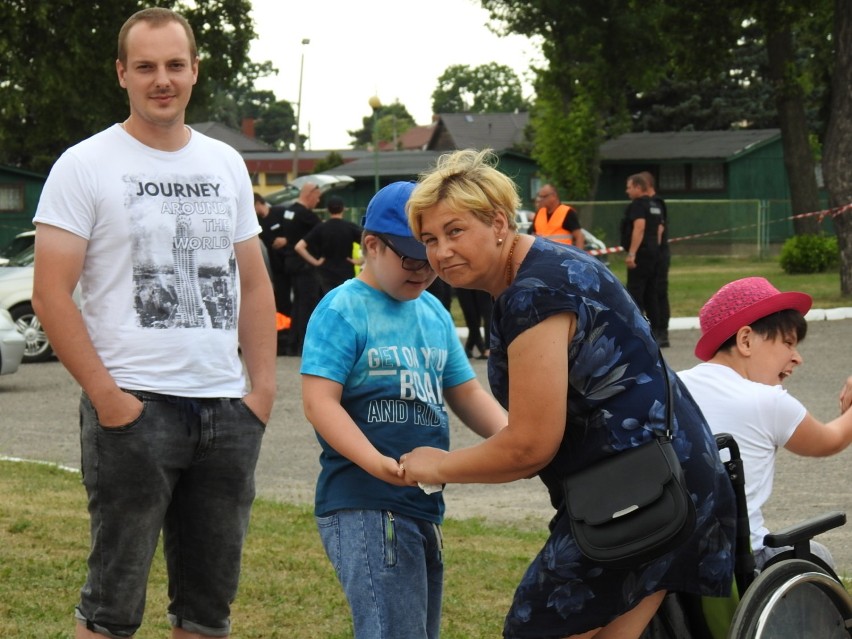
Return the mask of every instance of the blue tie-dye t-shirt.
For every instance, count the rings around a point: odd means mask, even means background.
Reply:
[[[314,311],[308,325],[302,356],[301,373],[330,379],[343,385],[341,405],[380,452],[396,459],[419,445],[449,449],[449,418],[442,391],[475,378],[449,313],[435,297],[427,292],[413,300],[401,302],[357,279],[352,279],[327,294]],[[441,492],[428,495],[418,488],[393,486],[372,476],[336,451],[317,434],[322,450],[320,457],[321,469],[315,494],[315,515],[324,516],[341,509],[388,510],[438,523],[442,520],[444,508]]]

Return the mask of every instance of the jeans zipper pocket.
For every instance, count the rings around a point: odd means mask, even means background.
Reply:
[[[389,511],[385,511],[384,523],[384,541],[385,561],[387,566],[395,566],[397,561],[395,523],[394,515]]]

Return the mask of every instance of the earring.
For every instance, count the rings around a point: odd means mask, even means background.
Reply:
[[[503,238],[498,238],[497,241],[497,245],[500,246],[502,245],[504,241]]]

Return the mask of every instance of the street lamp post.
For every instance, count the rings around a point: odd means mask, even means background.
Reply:
[[[302,94],[302,85],[304,62],[304,45],[310,44],[310,39],[304,37],[301,42],[303,46],[301,56],[298,94],[296,115],[294,131],[294,144],[293,167],[293,179],[298,178],[298,171],[300,140],[300,121]]]
[[[374,163],[374,188],[375,192],[379,192],[379,180],[378,157],[378,141],[377,118],[378,111],[382,105],[378,96],[374,95],[369,100],[369,106],[371,107],[373,116],[373,129],[372,133],[373,141]]]

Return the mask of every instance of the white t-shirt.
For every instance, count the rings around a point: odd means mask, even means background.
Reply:
[[[237,335],[239,284],[233,245],[259,234],[251,184],[244,161],[233,148],[194,131],[187,146],[175,152],[165,152],[147,147],[115,125],[68,149],[53,166],[41,196],[34,221],[62,228],[88,240],[87,253],[81,277],[82,311],[88,333],[108,370],[120,387],[191,397],[241,397],[245,392],[245,380],[238,352]]]
[[[768,532],[761,509],[771,495],[773,484],[777,451],[786,444],[806,415],[806,408],[780,385],[773,386],[747,380],[728,366],[711,363],[701,363],[693,368],[678,373],[702,411],[713,433],[729,433],[734,437],[738,445],[743,463],[752,548],[755,552],[763,547],[763,538]]]

